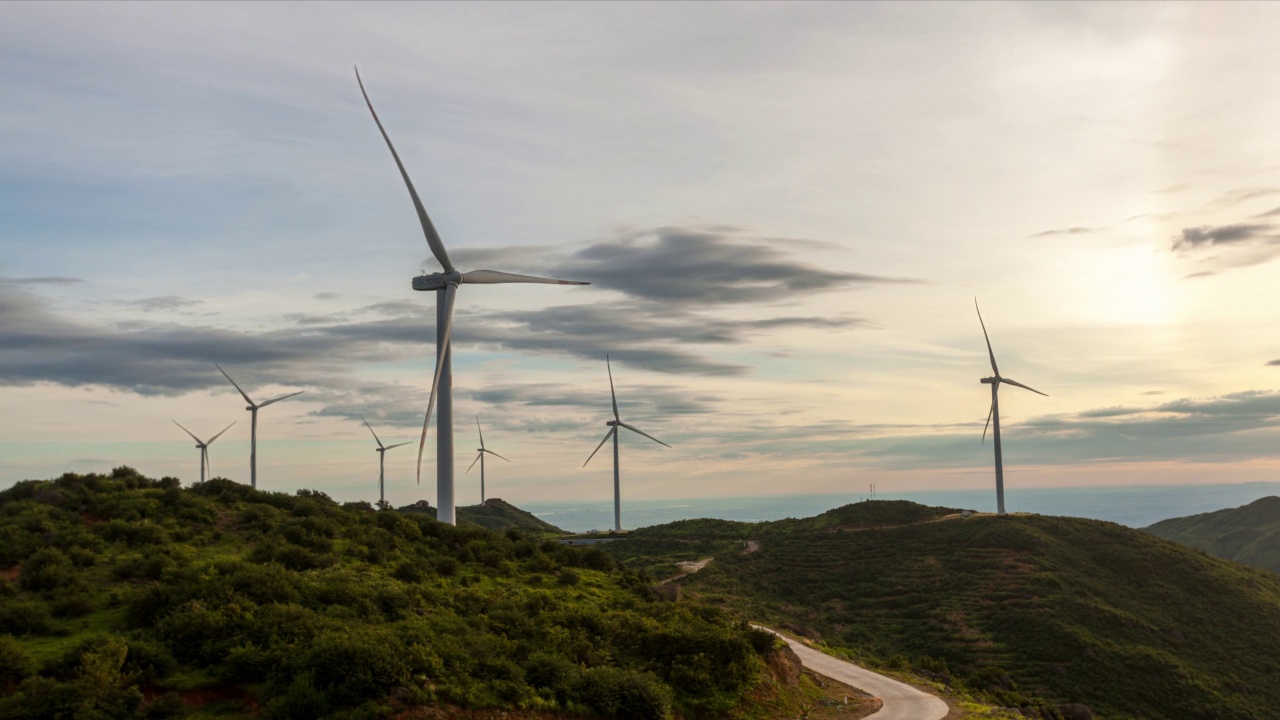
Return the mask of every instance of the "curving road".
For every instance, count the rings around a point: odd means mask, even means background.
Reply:
[[[832,657],[766,627],[754,625],[758,628],[773,633],[783,639],[799,657],[804,667],[824,676],[859,689],[881,700],[883,704],[880,710],[869,716],[864,720],[940,720],[948,714],[949,708],[941,699],[896,680],[873,672],[851,663]]]

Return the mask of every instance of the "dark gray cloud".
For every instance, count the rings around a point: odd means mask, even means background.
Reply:
[[[1173,249],[1177,251],[1191,251],[1220,245],[1238,245],[1250,243],[1275,241],[1274,226],[1267,224],[1240,223],[1214,227],[1206,226],[1184,228],[1180,234],[1174,238]]]
[[[561,276],[586,280],[646,301],[698,306],[744,303],[762,304],[784,302],[792,296],[879,284],[911,283],[919,280],[826,269],[789,259],[784,251],[786,240],[775,240],[772,244],[718,229],[669,227],[627,234],[611,240],[595,243],[572,254],[558,267]]]
[[[1280,366],[1280,359],[1275,359],[1277,360],[1272,360],[1266,363],[1267,366]]]
[[[1280,216],[1280,206],[1271,210],[1263,212],[1252,217],[1256,218],[1266,218]]]
[[[173,310],[192,307],[203,303],[203,301],[182,298],[170,295],[146,298],[130,301],[125,301],[123,304],[145,312]]]
[[[315,294],[313,297],[318,300],[325,301],[335,300],[339,298],[339,294],[335,292],[326,291]]]
[[[1065,228],[1048,230],[1033,234],[1031,237],[1045,237],[1061,235],[1074,235],[1094,233],[1099,231],[1099,228],[1077,226]]]

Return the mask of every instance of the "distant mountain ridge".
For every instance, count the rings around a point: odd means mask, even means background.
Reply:
[[[1194,547],[1219,557],[1280,573],[1280,497],[1268,496],[1244,506],[1161,521],[1143,529],[1153,535]]]
[[[471,524],[496,532],[503,532],[509,529],[514,529],[538,535],[567,534],[564,530],[544,521],[532,514],[498,498],[489,498],[482,505],[466,506],[457,506],[456,511],[460,524]],[[436,517],[436,509],[423,499],[415,503],[397,508],[401,512],[417,512]]]

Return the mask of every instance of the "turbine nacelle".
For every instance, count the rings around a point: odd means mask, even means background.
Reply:
[[[618,420],[615,420],[611,421],[607,421],[606,424],[608,426],[612,426],[616,427],[622,423]]]
[[[996,377],[989,377],[980,379],[980,384],[995,384],[1000,382],[1002,378]]]
[[[412,286],[415,291],[435,291],[443,289],[451,284],[456,285],[460,283],[462,279],[462,274],[456,271],[449,273],[434,273],[426,274],[413,278]]]

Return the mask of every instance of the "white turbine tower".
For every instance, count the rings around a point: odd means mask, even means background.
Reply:
[[[410,444],[411,440],[389,446],[384,446],[372,428],[362,416],[363,422],[373,435],[378,445],[376,450],[379,454],[379,488],[380,504],[385,503],[384,484],[384,471],[385,451],[405,445]]]
[[[614,420],[605,423],[610,429],[600,443],[584,463],[584,468],[603,445],[612,437],[613,444],[615,531],[621,531],[620,514],[620,475],[618,427],[623,427],[669,448],[671,446],[620,420],[619,412],[611,372],[611,365],[607,354],[606,359],[609,376]]]
[[[196,446],[200,451],[200,484],[206,481],[206,470],[209,470],[209,476],[212,477],[211,473],[211,469],[208,457],[208,447],[219,437],[234,425],[234,421],[221,431],[206,441],[202,441],[189,430],[175,420],[173,422],[182,429],[196,441]]]
[[[994,442],[995,471],[998,515],[1005,515],[1002,457],[1002,452],[998,404],[998,391],[1001,383],[1013,385],[1044,396],[1048,395],[1016,381],[1001,376],[996,363],[987,332],[975,298],[975,310],[977,310],[989,353],[993,376],[980,379],[981,383],[991,385],[992,401],[986,426],[984,424],[983,441],[984,443],[987,427],[991,426]]]
[[[477,450],[477,455],[473,462],[467,469],[468,474],[475,465],[477,461],[480,463],[481,473],[481,504],[483,505],[485,501],[485,471],[484,454],[490,454],[504,460],[510,462],[508,459],[486,448],[484,444],[483,436],[478,419],[478,414],[476,418],[477,429],[479,434],[480,446]]]
[[[489,270],[478,270],[462,273],[455,268],[410,179],[364,88],[357,69],[357,79],[366,103],[397,166],[411,198],[427,242],[433,254],[442,267],[443,272],[415,277],[412,284],[414,290],[437,292],[436,365],[419,447],[417,477],[419,484],[421,479],[421,461],[432,411],[439,398],[439,420],[437,434],[437,518],[444,523],[456,524],[454,496],[454,459],[451,384],[451,326],[455,298],[459,284],[488,284],[521,283],[571,285],[586,285],[590,283],[529,276]]]
[[[256,404],[248,396],[217,363],[214,364],[217,368],[240,393],[249,405],[245,409],[251,412],[251,487],[256,488],[256,439],[257,413],[259,409],[280,401],[300,394],[305,391],[299,391],[281,396]]]

